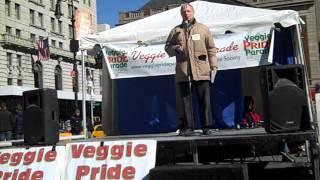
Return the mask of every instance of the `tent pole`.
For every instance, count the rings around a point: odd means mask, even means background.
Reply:
[[[304,65],[304,75],[306,91],[308,103],[308,109],[310,117],[310,122],[315,123],[314,120],[313,114],[314,110],[310,97],[309,86],[307,71],[307,69],[305,65],[305,58],[302,44],[301,37],[300,24],[297,24],[295,30],[296,28],[296,34],[298,42],[298,51],[299,57],[297,61],[297,64],[301,64]]]
[[[85,71],[84,54],[84,50],[81,50],[82,64],[81,62],[82,66],[82,111],[83,127],[83,131],[85,138],[88,138],[88,133],[86,123],[87,125],[86,120],[86,95],[85,86],[86,82],[85,75]]]

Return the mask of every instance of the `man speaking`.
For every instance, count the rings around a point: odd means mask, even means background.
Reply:
[[[198,23],[194,17],[194,7],[190,4],[183,4],[180,9],[183,22],[171,30],[166,42],[165,49],[170,57],[175,56],[176,58],[176,78],[177,98],[179,121],[180,135],[189,136],[194,135],[194,119],[192,103],[192,89],[196,90],[197,98],[199,99],[201,123],[204,136],[205,135],[210,135],[213,131],[209,128],[214,124],[213,120],[210,102],[210,76],[217,71],[217,65],[216,50],[212,35],[209,30],[204,24]]]

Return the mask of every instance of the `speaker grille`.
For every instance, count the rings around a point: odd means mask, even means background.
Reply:
[[[265,67],[263,71],[262,84],[265,88],[265,96],[264,100],[266,109],[265,114],[265,127],[267,132],[283,132],[303,130],[308,129],[310,125],[308,110],[308,105],[306,92],[303,74],[304,72],[304,67],[301,65],[284,65],[282,66],[271,66]]]
[[[24,139],[25,143],[30,144],[56,144],[59,140],[59,134],[58,130],[59,126],[58,122],[58,103],[57,94],[56,90],[50,89],[40,89],[36,90],[27,91],[23,92],[23,97],[24,111],[23,115],[24,119]]]

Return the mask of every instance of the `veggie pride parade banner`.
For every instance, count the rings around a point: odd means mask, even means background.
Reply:
[[[135,43],[116,43],[105,45],[103,52],[111,79],[152,76],[175,74],[175,57],[169,57],[164,49],[164,43],[150,43],[139,42]],[[266,65],[272,63],[273,35],[272,37],[273,29],[269,26],[264,26],[260,27],[256,27],[250,30],[251,31],[230,33],[214,36],[215,43],[217,48],[217,57],[219,65],[219,70],[240,68]]]
[[[33,147],[28,149],[22,148],[4,149],[0,149],[0,179],[3,180],[58,180],[81,179],[85,180],[104,179],[142,179],[149,174],[149,170],[155,167],[156,155],[156,140],[132,140],[122,141],[89,142],[77,143],[71,143],[64,146],[56,146],[54,150],[52,146],[44,147]]]
[[[4,149],[0,149],[0,179],[7,180],[7,179],[18,180],[54,180],[60,180],[62,174],[65,166],[65,146],[56,146],[54,150],[52,147],[32,147],[28,149],[22,148]]]
[[[67,158],[66,173],[63,179],[118,179],[143,179],[155,165],[156,155],[156,140],[133,140],[131,141],[106,141],[102,143],[100,142],[76,143],[67,144]]]

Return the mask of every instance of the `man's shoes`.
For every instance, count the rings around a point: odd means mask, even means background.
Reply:
[[[179,129],[179,131],[178,135],[180,136],[184,136],[184,134],[186,130],[184,129]]]
[[[213,129],[215,130],[212,130],[208,128],[204,128],[203,131],[203,135],[210,135],[214,134],[217,130]]]
[[[184,131],[184,136],[191,136],[195,135],[194,131],[192,131],[194,130],[189,128]]]
[[[198,134],[196,132],[195,133],[193,129],[189,128],[185,129],[181,129],[179,133],[179,136],[191,136],[200,135]]]

